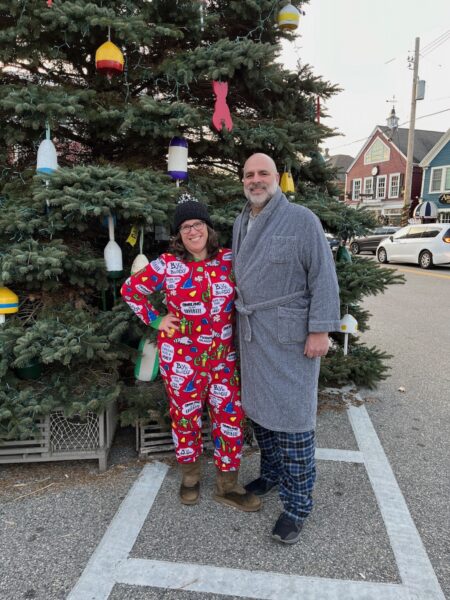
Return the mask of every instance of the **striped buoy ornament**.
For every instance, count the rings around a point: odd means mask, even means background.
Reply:
[[[296,7],[289,3],[279,10],[277,20],[280,29],[288,31],[292,31],[298,28],[300,19],[301,13]]]

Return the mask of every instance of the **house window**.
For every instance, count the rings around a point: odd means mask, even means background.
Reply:
[[[386,194],[386,175],[382,176],[377,177],[377,182],[376,197],[377,199],[381,199],[385,198]]]
[[[450,212],[441,212],[439,216],[439,222],[444,223],[450,223]]]
[[[352,183],[352,200],[359,200],[361,189],[361,184],[362,180],[360,179],[354,179]]]
[[[447,192],[450,191],[450,166],[446,168],[446,172],[444,184],[444,188],[443,192]]]
[[[443,169],[441,168],[433,168],[431,174],[430,192],[440,192],[441,186],[442,177],[442,173]]]
[[[372,195],[373,193],[373,178],[371,177],[368,177],[364,178],[364,194],[368,195]]]
[[[450,166],[444,166],[442,167],[432,168],[431,172],[430,185],[429,193],[444,193],[450,191]]]
[[[398,173],[396,174],[391,174],[390,176],[389,193],[388,197],[391,198],[396,198],[399,196],[400,184],[400,174]]]
[[[388,161],[390,158],[390,149],[380,138],[376,138],[370,147],[367,151],[364,156],[364,164],[376,164],[382,162]]]

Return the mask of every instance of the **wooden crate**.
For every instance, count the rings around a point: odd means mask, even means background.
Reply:
[[[26,440],[13,440],[0,442],[0,463],[22,463],[72,460],[95,459],[99,461],[99,471],[104,472],[107,466],[107,459],[114,435],[117,421],[117,414],[116,403],[98,415],[89,412],[84,420],[76,417],[65,418],[62,409],[53,410],[50,415],[37,420],[38,433]]]
[[[166,427],[161,426],[160,421],[151,416],[147,419],[142,419],[136,423],[136,450],[140,456],[151,454],[170,452],[174,451],[174,446],[169,423]],[[205,450],[213,448],[209,418],[206,409],[202,416],[202,437]],[[247,420],[244,430],[244,448],[252,447],[255,442],[253,435],[253,429]]]
[[[151,454],[170,452],[174,451],[174,446],[171,433],[170,424],[167,425],[167,428],[162,426],[160,422],[154,417],[151,416],[147,419],[141,419],[136,424],[136,450],[140,456]],[[210,427],[208,416],[206,410],[202,416],[202,436],[204,447],[208,448],[212,447]]]

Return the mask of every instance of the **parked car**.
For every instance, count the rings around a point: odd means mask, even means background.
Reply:
[[[384,227],[379,227],[373,230],[370,234],[352,239],[350,246],[351,254],[358,254],[363,251],[369,251],[375,254],[378,246],[381,241],[388,236],[393,234],[400,229],[399,227],[389,226],[382,226]]]
[[[377,258],[380,263],[396,262],[403,263],[413,263],[417,264],[424,269],[428,269],[435,265],[450,264],[450,225],[447,223],[431,223],[433,224],[411,225],[402,228],[379,244],[377,251]]]
[[[332,234],[325,231],[325,235],[329,244],[331,251],[332,249],[333,254],[336,253],[338,248],[340,244],[340,240]]]

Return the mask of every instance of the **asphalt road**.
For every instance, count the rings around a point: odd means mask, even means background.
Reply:
[[[450,598],[449,507],[450,373],[448,369],[450,350],[450,269],[423,270],[401,266],[408,283],[390,287],[386,294],[367,299],[365,305],[373,314],[370,331],[363,335],[366,341],[392,353],[390,377],[375,390],[362,390],[368,401],[365,406],[382,446],[370,448],[363,462],[338,458],[345,453],[359,453],[357,438],[346,411],[325,411],[318,416],[318,448],[330,449],[332,459],[318,459],[318,477],[315,493],[315,508],[297,545],[288,548],[271,540],[270,531],[281,507],[275,493],[266,498],[261,513],[243,514],[211,501],[214,473],[210,455],[205,461],[200,506],[182,507],[177,498],[179,475],[171,458],[164,459],[166,465],[136,460],[133,430],[124,430],[117,436],[106,473],[99,475],[96,463],[90,461],[48,464],[0,465],[0,593],[1,600],[60,600],[67,598],[93,558],[97,569],[89,581],[94,586],[123,553],[129,557],[130,570],[114,581],[108,599],[233,600],[246,597],[321,600],[435,600],[443,597],[435,588],[416,596],[404,589],[398,557],[408,551],[411,529],[405,528],[410,514],[421,538],[411,553],[411,570],[419,571],[422,542],[445,596]],[[249,451],[242,465],[241,481],[249,481],[258,469],[258,454]],[[390,464],[407,508],[386,510],[390,494],[396,502],[400,499],[389,477]],[[398,512],[400,532],[385,522]],[[369,473],[368,463],[374,458],[379,471]],[[151,502],[146,485],[156,486]],[[163,471],[158,481],[152,466]],[[82,593],[78,598],[89,600],[94,595]]]
[[[362,337],[367,343],[376,345],[392,354],[390,377],[374,391],[366,393],[378,400],[366,407],[389,460],[444,593],[450,599],[450,342],[450,268],[442,267],[426,270],[402,264],[382,268],[394,268],[405,275],[406,284],[391,286],[384,295],[368,298],[364,305],[373,315],[370,324],[371,329]]]

